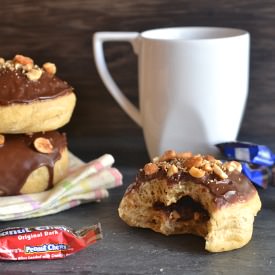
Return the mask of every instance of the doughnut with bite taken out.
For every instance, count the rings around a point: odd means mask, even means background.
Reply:
[[[205,249],[211,252],[221,252],[239,248],[247,244],[252,236],[254,218],[261,207],[261,202],[256,189],[248,179],[241,172],[241,164],[233,161],[223,163],[212,156],[194,155],[188,152],[180,153],[171,150],[166,152],[162,156],[147,164],[138,172],[135,182],[128,187],[119,205],[119,215],[128,225],[137,227],[148,228],[166,235],[191,233],[202,237],[206,239]]]

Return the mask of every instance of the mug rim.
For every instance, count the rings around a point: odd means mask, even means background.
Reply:
[[[145,39],[151,40],[172,41],[170,40],[179,41],[195,41],[216,40],[234,38],[245,36],[249,35],[249,32],[243,29],[234,28],[228,27],[204,26],[184,26],[180,27],[176,27],[158,28],[154,29],[146,30],[140,33],[140,36]],[[186,33],[189,32],[189,35]],[[169,30],[169,35],[168,33]]]

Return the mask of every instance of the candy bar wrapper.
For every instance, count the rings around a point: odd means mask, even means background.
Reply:
[[[64,258],[73,254],[85,248],[94,243],[98,240],[102,239],[102,233],[100,224],[96,224],[96,225],[85,227],[79,230],[74,230],[65,226],[49,226],[27,227],[18,227],[8,228],[0,230],[0,260],[48,260]]]
[[[272,152],[267,146],[263,145],[258,145],[253,143],[243,142],[227,142],[225,143],[221,143],[216,145],[224,155],[227,159],[239,161],[242,165],[242,171],[257,187],[267,188],[269,182],[273,183],[275,174],[274,164],[275,156]]]
[[[216,145],[220,150],[228,159],[233,160],[248,162],[253,164],[265,166],[273,166],[274,162],[274,156],[272,152],[267,146],[254,144],[255,143],[241,142],[228,142],[226,143],[220,143]]]
[[[242,163],[242,173],[246,175],[255,185],[263,188],[267,188],[268,184],[271,180],[272,178],[272,172],[270,168],[265,166],[259,166],[243,162]]]

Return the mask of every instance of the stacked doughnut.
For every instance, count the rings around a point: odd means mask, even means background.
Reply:
[[[76,99],[73,89],[68,83],[60,79],[56,75],[56,66],[52,63],[46,63],[41,67],[35,64],[31,58],[17,54],[12,60],[5,60],[0,57],[0,176],[0,195],[14,195],[39,192],[44,191],[50,188],[62,178],[66,174],[68,166],[68,161],[67,142],[65,134],[55,131],[69,122],[75,105]]]

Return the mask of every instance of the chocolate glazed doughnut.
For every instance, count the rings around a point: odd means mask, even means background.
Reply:
[[[20,55],[16,55],[13,60],[6,61],[0,57],[0,133],[29,133],[55,130],[65,125],[70,120],[76,101],[76,97],[71,86],[66,82],[55,76],[56,70],[56,66],[52,63],[45,63],[42,68],[34,64],[33,60],[28,57]]]
[[[44,133],[37,133],[30,135],[19,134],[15,135],[8,134],[0,136],[0,176],[0,195],[16,195],[26,193],[34,193],[44,191],[49,189],[63,177],[67,171],[68,164],[68,160],[66,136],[55,131]]]
[[[235,161],[223,163],[212,156],[193,155],[189,152],[179,153],[171,150],[164,153],[164,155],[147,164],[139,172],[134,183],[128,187],[118,209],[120,217],[130,226],[148,228],[166,235],[189,233],[204,237],[206,241],[205,249],[211,252],[221,252],[239,248],[248,243],[252,236],[254,218],[261,207],[261,202],[256,189],[251,183],[241,172],[241,164]]]

